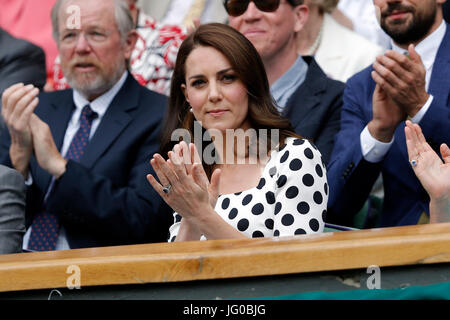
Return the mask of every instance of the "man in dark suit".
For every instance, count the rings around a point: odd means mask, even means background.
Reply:
[[[61,67],[72,89],[58,92],[40,94],[36,88],[17,84],[7,89],[3,95],[3,115],[8,126],[11,142],[3,140],[0,150],[1,161],[14,167],[26,177],[29,185],[27,197],[27,232],[24,239],[24,247],[29,250],[50,250],[126,244],[166,240],[171,215],[161,210],[162,200],[146,181],[146,174],[152,171],[149,162],[151,155],[158,151],[160,125],[166,106],[166,98],[139,85],[127,70],[127,65],[137,37],[126,2],[112,0],[97,2],[85,0],[66,1],[60,0],[55,5],[52,12],[53,27],[61,58]]]
[[[279,107],[280,113],[289,119],[296,132],[302,136],[313,141],[322,154],[323,160],[327,163],[331,155],[335,136],[339,129],[344,84],[327,77],[312,57],[302,57],[297,55],[296,40],[297,32],[301,30],[308,18],[308,10],[301,0],[280,1],[278,6],[273,6],[269,8],[260,8],[258,2],[243,0],[239,1],[225,1],[224,5],[229,15],[229,24],[242,33],[250,40],[259,53],[265,66],[271,88],[271,92]]]
[[[429,144],[438,152],[440,143],[450,143],[450,103],[449,99],[450,87],[450,30],[442,17],[442,0],[411,0],[405,1],[375,0],[374,3],[381,9],[381,26],[392,39],[393,50],[388,50],[383,56],[379,56],[373,66],[369,67],[349,80],[344,95],[344,104],[342,112],[341,129],[338,135],[328,171],[330,190],[328,221],[344,224],[350,224],[353,217],[367,198],[374,182],[381,172],[384,184],[384,200],[381,214],[375,226],[395,226],[429,222],[429,197],[415,176],[412,168],[420,159],[408,159],[404,131],[406,118],[420,125]]]
[[[0,254],[5,254],[18,253],[22,251],[22,241],[25,230],[25,185],[23,176],[17,171],[2,165],[0,165]]]
[[[36,46],[29,42],[24,40],[15,38],[4,30],[0,28],[0,96],[5,89],[15,83],[22,82],[26,84],[32,84],[39,88],[43,88],[46,81],[46,73],[45,56],[44,52],[40,47]],[[0,119],[0,130],[4,129],[5,125],[1,116]],[[2,104],[0,100],[0,111],[2,108]],[[0,140],[1,138],[1,131],[0,132]]]

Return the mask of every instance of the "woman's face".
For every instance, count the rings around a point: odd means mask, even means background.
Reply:
[[[240,129],[247,130],[250,126],[248,119],[248,96],[247,89],[225,56],[219,51],[211,47],[199,46],[192,51],[188,57],[185,64],[186,72],[186,84],[182,84],[182,89],[188,102],[192,108],[196,120],[200,122],[205,129],[215,129],[225,132],[226,129]]]

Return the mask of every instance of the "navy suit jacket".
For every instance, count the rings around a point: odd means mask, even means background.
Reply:
[[[76,248],[131,244],[149,242],[166,241],[169,227],[172,221],[171,211],[146,180],[146,174],[153,172],[149,161],[152,155],[159,150],[159,136],[161,123],[166,109],[166,98],[139,85],[132,76],[128,75],[127,80],[110,105],[79,163],[69,160],[66,171],[56,182],[47,202],[47,210],[58,216],[65,229],[70,248]],[[57,147],[61,149],[66,129],[74,108],[72,89],[49,93],[41,93],[39,97],[40,101],[35,113],[49,125]],[[44,196],[51,181],[51,176],[38,165],[36,160],[33,156],[29,167],[34,181],[27,191],[27,227],[31,224],[33,216],[42,208]],[[0,161],[11,166],[8,154],[9,139],[1,139]]]
[[[342,112],[341,129],[337,137],[330,164],[328,168],[328,179],[330,186],[329,208],[327,221],[343,224],[349,224],[355,213],[359,211],[367,198],[376,179],[381,171],[384,185],[384,201],[380,219],[380,226],[395,226],[416,224],[423,212],[429,213],[429,197],[416,177],[409,163],[404,130],[404,122],[399,125],[395,132],[395,141],[382,162],[373,164],[364,160],[361,149],[360,136],[362,131],[372,118],[372,100],[375,84],[371,77],[372,67],[368,67],[348,81],[344,96],[344,104]],[[447,31],[438,51],[434,64],[428,91],[434,98],[433,102],[423,118],[419,123],[428,142],[439,155],[439,144],[450,143],[450,29],[447,24]]]
[[[293,94],[289,99],[282,115],[289,119],[296,133],[309,140],[315,144],[321,153],[325,163],[328,163],[332,152],[335,137],[340,127],[340,119],[342,104],[342,98],[345,84],[339,81],[333,80],[326,76],[313,57],[305,56],[303,58],[308,65],[308,70],[305,80]]]

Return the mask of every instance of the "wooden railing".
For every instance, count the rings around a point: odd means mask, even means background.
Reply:
[[[39,289],[63,288],[67,286],[67,281],[74,269],[68,267],[75,266],[80,273],[81,286],[99,286],[119,284],[132,284],[246,277],[366,268],[371,265],[383,267],[450,262],[450,223],[352,231],[281,238],[268,238],[237,240],[196,241],[192,242],[168,243],[98,248],[36,253],[25,253],[0,256],[0,292]]]

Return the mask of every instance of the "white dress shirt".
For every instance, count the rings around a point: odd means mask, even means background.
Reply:
[[[80,118],[82,110],[87,104],[90,104],[91,109],[98,114],[97,118],[93,120],[89,138],[91,139],[95,133],[109,106],[127,79],[128,71],[125,71],[117,83],[108,91],[101,96],[91,102],[90,102],[79,92],[73,89],[73,98],[75,106],[75,109],[69,122],[65,134],[61,151],[61,155],[65,156],[75,135],[80,127]],[[66,250],[70,249],[65,233],[65,229],[61,226],[59,232],[58,238],[55,250]],[[28,243],[32,228],[31,225],[24,236],[23,245],[23,249],[28,251]],[[53,185],[54,180],[52,180],[45,197],[46,199]],[[30,175],[27,181],[28,185],[32,183],[32,178]]]
[[[446,25],[444,21],[431,35],[430,35],[416,46],[415,49],[421,58],[426,70],[426,90],[427,92],[430,83],[431,75],[437,53],[446,31]],[[376,163],[382,161],[394,141],[394,137],[389,143],[384,143],[379,141],[372,137],[368,129],[366,125],[360,136],[363,158],[369,162]],[[419,123],[427,112],[433,100],[433,96],[430,95],[429,99],[421,109],[411,120],[414,123]],[[407,51],[395,45],[392,41],[392,46],[393,50],[404,54]]]

